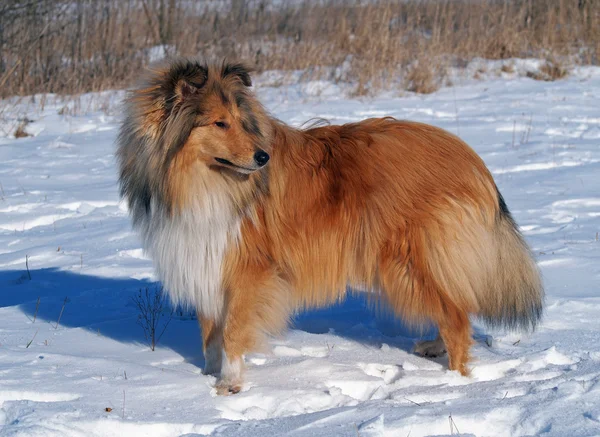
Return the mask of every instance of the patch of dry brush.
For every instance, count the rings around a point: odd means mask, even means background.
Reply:
[[[3,0],[0,9],[0,97],[51,92],[69,94],[123,87],[131,84],[151,59],[154,46],[163,46],[167,54],[200,55],[208,59],[217,58],[244,59],[257,69],[308,70],[316,76],[356,83],[358,95],[394,83],[419,92],[429,92],[439,86],[447,65],[463,64],[476,57],[495,59],[526,57],[565,59],[578,63],[597,64],[600,57],[600,2],[593,0],[462,0],[346,1],[336,0],[281,2],[274,5],[269,1],[251,0],[196,1],[178,0]],[[544,77],[559,77],[561,73],[550,66]]]

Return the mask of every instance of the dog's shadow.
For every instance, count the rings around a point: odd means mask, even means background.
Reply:
[[[38,323],[47,323],[55,327],[60,317],[59,327],[83,328],[120,342],[147,345],[143,331],[137,322],[140,313],[133,300],[134,296],[147,288],[152,291],[158,287],[158,283],[127,278],[107,278],[48,268],[28,272],[12,270],[0,271],[0,307],[17,306],[30,321],[35,317]],[[358,342],[369,347],[381,347],[383,343],[410,352],[417,340],[424,337],[431,338],[435,337],[435,330],[411,328],[388,314],[373,310],[368,298],[359,294],[349,294],[347,299],[334,306],[325,309],[306,311],[295,315],[291,328],[317,334],[332,332],[341,337]],[[186,311],[182,313],[176,312],[157,346],[172,349],[186,361],[202,368],[204,364],[201,343],[201,334],[197,321]]]
[[[292,328],[316,334],[333,333],[339,336],[362,344],[371,347],[380,348],[384,343],[407,351],[412,349],[416,340],[422,337],[433,337],[436,330],[428,326],[416,327],[405,324],[399,319],[395,317],[368,294],[349,291],[345,299],[333,306],[321,309],[304,311],[296,315],[292,324]]]

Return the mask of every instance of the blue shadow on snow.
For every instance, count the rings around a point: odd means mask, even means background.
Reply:
[[[51,268],[31,270],[31,281],[27,272],[14,270],[0,271],[0,307],[19,306],[25,315],[32,319],[36,310],[36,304],[39,296],[40,302],[36,318],[55,326],[63,305],[65,306],[59,325],[66,327],[87,329],[120,342],[146,344],[142,329],[136,322],[139,313],[131,298],[141,289],[158,287],[158,283],[128,278],[110,278],[86,275]],[[424,334],[432,338],[434,330],[412,329],[404,325],[397,319],[389,315],[375,314],[364,295],[349,294],[344,301],[328,308],[301,312],[295,316],[291,328],[317,334],[332,332],[342,337],[373,347],[379,347],[384,343],[408,351],[412,349],[414,342]],[[179,354],[188,362],[203,368],[204,360],[202,355],[200,333],[197,321],[189,317],[175,317],[171,322],[157,347],[167,347]]]

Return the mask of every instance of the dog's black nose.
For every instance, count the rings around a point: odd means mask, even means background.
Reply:
[[[254,155],[254,159],[257,164],[262,167],[263,166],[268,162],[270,158],[269,154],[268,154],[262,150],[258,150]]]

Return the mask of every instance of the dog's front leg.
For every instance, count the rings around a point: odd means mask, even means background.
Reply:
[[[250,301],[244,305],[244,299],[234,292],[230,292],[229,299],[225,316],[225,323],[222,332],[222,347],[220,353],[220,376],[217,382],[216,387],[218,395],[228,395],[237,393],[241,390],[243,382],[244,362],[243,354],[253,349],[255,342],[253,336],[254,327],[252,321],[252,305]]]
[[[229,279],[226,294],[226,300],[223,333],[223,341],[221,375],[217,383],[217,394],[226,395],[237,393],[241,390],[243,382],[244,362],[244,354],[263,349],[266,345],[267,335],[276,335],[282,332],[287,325],[292,301],[289,284],[281,279],[272,268],[262,265],[248,263],[243,271],[238,269]]]
[[[199,310],[197,314],[202,333],[203,349],[205,364],[203,370],[203,374],[208,375],[219,375],[221,371],[223,343],[223,332],[222,325],[215,323],[212,319],[202,316]]]

